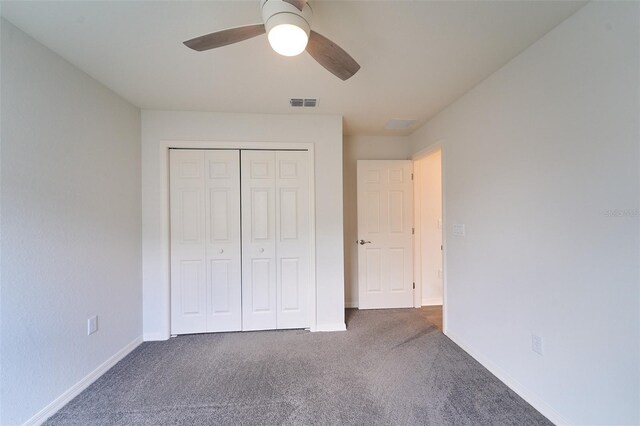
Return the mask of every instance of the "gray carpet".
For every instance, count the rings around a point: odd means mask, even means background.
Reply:
[[[299,330],[179,336],[168,341],[144,343],[73,400],[46,423],[50,425],[411,425],[545,425],[552,424],[423,318],[419,309],[365,311],[347,310],[348,332],[312,333]]]

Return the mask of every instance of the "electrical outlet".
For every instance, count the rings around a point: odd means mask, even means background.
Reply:
[[[464,237],[466,234],[465,225],[463,224],[453,224],[453,235],[456,236]]]
[[[87,331],[88,335],[94,334],[98,329],[98,320],[97,316],[92,316],[94,317],[89,318],[87,322]]]
[[[539,355],[543,355],[544,354],[544,350],[543,339],[542,337],[535,334],[530,335],[532,339],[531,343],[532,347],[532,351],[539,354]]]

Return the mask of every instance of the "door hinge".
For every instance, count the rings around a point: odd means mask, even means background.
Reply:
[[[414,175],[415,174],[411,173],[411,180],[414,180]]]
[[[415,289],[415,282],[413,282],[413,289]]]
[[[415,233],[415,228],[412,228],[412,235],[416,234]]]
[[[443,245],[441,245],[441,252],[443,249]]]

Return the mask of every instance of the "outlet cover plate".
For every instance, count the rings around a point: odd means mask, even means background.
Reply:
[[[466,234],[465,224],[453,224],[453,235],[456,236],[464,237]]]
[[[98,326],[98,322],[97,316],[93,316],[87,320],[87,334],[89,335],[93,334],[97,332]]]
[[[540,355],[544,355],[544,346],[542,337],[532,333],[531,338],[532,351]]]

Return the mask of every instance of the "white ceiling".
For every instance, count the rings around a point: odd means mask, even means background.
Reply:
[[[423,123],[579,9],[585,2],[552,1],[312,1],[314,16],[312,28],[340,45],[358,61],[363,68],[346,83],[329,73],[305,53],[295,58],[285,58],[272,51],[265,36],[199,54],[184,47],[181,41],[221,29],[261,22],[259,1],[176,1],[168,2],[146,1],[47,1],[41,2],[3,1],[1,7],[5,18],[137,106],[148,109],[191,110],[230,112],[340,114],[344,116],[345,133],[352,135],[410,134],[413,129],[386,131],[383,126],[390,118],[415,119]],[[320,107],[309,112],[292,109],[287,102],[292,97],[319,97]]]

